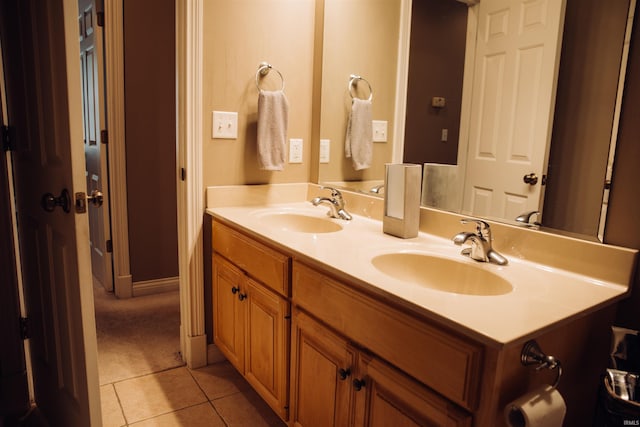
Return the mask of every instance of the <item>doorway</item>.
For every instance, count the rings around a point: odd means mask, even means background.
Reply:
[[[129,2],[119,0],[107,1],[104,7],[113,9],[103,11],[96,0],[79,0],[79,12],[85,136],[85,151],[87,162],[87,190],[101,189],[111,210],[111,215],[90,217],[94,300],[98,343],[98,362],[101,385],[181,365],[180,342],[180,319],[177,235],[177,202],[175,178],[175,21],[174,0]],[[127,268],[123,270],[117,261],[127,257]],[[107,178],[108,172],[121,177],[122,184],[113,177]],[[122,67],[120,75],[113,68]],[[124,210],[124,218],[116,219]]]

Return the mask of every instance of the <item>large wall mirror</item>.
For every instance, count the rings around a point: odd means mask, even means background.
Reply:
[[[491,135],[506,131],[499,128],[507,116],[518,116],[509,125],[509,151],[514,163],[525,164],[533,149],[540,151],[545,169],[517,169],[516,175],[525,195],[536,193],[540,214],[531,216],[531,222],[541,222],[544,229],[557,230],[593,240],[603,233],[599,220],[605,211],[616,136],[632,13],[635,9],[635,0],[509,0],[522,6],[516,16],[501,15],[502,9],[485,11],[495,0],[466,1],[458,0],[368,0],[324,0],[322,94],[320,138],[326,140],[320,150],[319,183],[335,185],[358,191],[381,193],[378,186],[384,181],[384,164],[404,162],[422,164],[426,173],[422,204],[513,223],[519,214],[533,210],[516,191],[501,189],[508,196],[498,215],[490,209],[496,202],[486,197],[485,184],[468,183],[472,174],[484,176],[493,172],[473,169],[468,162],[480,153],[492,155]],[[533,26],[557,20],[557,51],[550,65],[540,65],[543,52],[533,49],[517,57],[520,68],[528,72],[525,84],[512,84],[517,95],[497,96],[495,87],[510,76],[503,74],[504,66],[479,42],[489,33],[508,34],[509,19]],[[371,91],[373,120],[387,123],[386,142],[374,142],[372,167],[356,171],[344,154],[345,131],[352,96],[367,98]],[[548,108],[523,110],[517,96],[547,100]],[[550,67],[554,80],[540,83],[540,67]],[[534,132],[543,133],[535,138],[546,141],[543,150],[529,143]],[[368,82],[349,87],[350,74],[361,75]],[[479,79],[482,71],[491,78]],[[493,114],[476,114],[489,109]],[[553,9],[551,16],[542,13]],[[493,171],[506,169],[493,166]]]

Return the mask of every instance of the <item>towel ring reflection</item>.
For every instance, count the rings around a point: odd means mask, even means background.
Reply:
[[[272,65],[266,62],[261,62],[256,73],[255,82],[256,80],[256,86],[259,91],[263,90],[260,86],[260,78],[266,76],[273,69],[279,76],[281,80],[282,84],[281,90],[283,91],[285,87],[285,82],[282,74],[279,70],[275,69]]]
[[[367,84],[370,94],[367,100],[371,102],[373,95],[373,91],[370,83],[365,79],[359,75],[353,74],[351,74],[350,77],[348,85],[348,89],[352,99],[356,98],[356,95],[351,90],[357,87],[357,83],[358,81],[362,81]]]

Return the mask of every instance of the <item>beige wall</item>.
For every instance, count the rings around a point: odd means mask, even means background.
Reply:
[[[400,0],[325,0],[325,11],[323,39],[324,47],[322,74],[322,88],[320,138],[331,140],[330,163],[320,165],[320,181],[339,181],[384,179],[384,163],[391,162],[392,155],[397,71],[400,10]],[[384,120],[388,122],[388,139],[386,143],[374,143],[372,167],[361,171],[354,171],[351,160],[345,157],[344,144],[347,120],[351,106],[351,99],[348,89],[349,77],[352,73],[360,75],[370,83],[373,90],[373,120]],[[369,93],[366,84],[359,84],[358,89],[364,88],[358,95],[362,98],[368,97]]]
[[[204,13],[203,57],[203,174],[204,186],[219,185],[292,182],[305,182],[309,180],[310,170],[310,152],[312,120],[312,85],[314,77],[314,46],[315,0],[245,0],[241,1],[211,0],[205,2]],[[303,164],[286,164],[284,170],[276,172],[262,171],[258,169],[256,144],[258,92],[255,83],[255,74],[261,61],[267,61],[282,73],[286,82],[285,93],[289,103],[289,121],[287,138],[299,138],[304,139]],[[212,114],[213,110],[238,112],[238,140],[212,139]],[[265,89],[275,90],[281,84],[277,74],[272,72],[265,79]]]

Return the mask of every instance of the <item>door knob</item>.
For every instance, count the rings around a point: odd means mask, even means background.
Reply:
[[[87,202],[90,203],[95,207],[101,207],[103,203],[103,194],[100,190],[94,189],[89,196],[83,192],[79,192],[75,193],[75,211],[78,213],[86,213],[87,209]]]
[[[71,198],[69,193],[67,189],[63,189],[60,196],[56,197],[51,193],[46,193],[42,196],[41,201],[41,205],[44,210],[48,212],[53,212],[57,206],[61,207],[65,213],[69,213],[71,204]]]
[[[98,207],[102,206],[103,202],[103,193],[99,190],[96,189],[92,190],[91,194],[87,196],[87,201],[93,205],[94,207]]]
[[[523,178],[524,183],[528,184],[532,186],[536,185],[538,181],[538,178],[536,174],[534,173],[530,173],[526,175]]]

